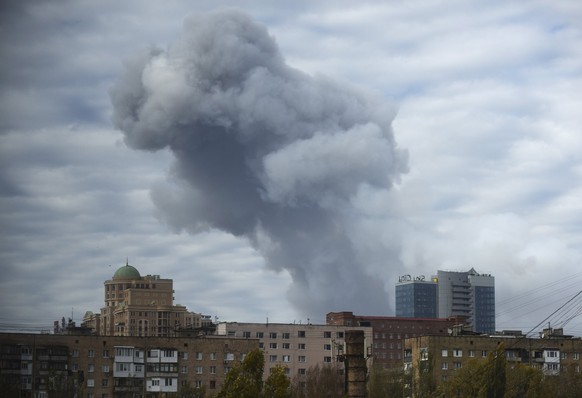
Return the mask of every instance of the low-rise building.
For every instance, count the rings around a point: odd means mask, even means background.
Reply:
[[[404,367],[406,371],[412,372],[413,390],[415,381],[418,382],[420,372],[430,371],[435,383],[451,380],[457,372],[473,360],[486,360],[489,354],[501,348],[509,365],[520,363],[540,369],[547,376],[557,375],[566,367],[570,367],[576,372],[580,372],[580,353],[582,353],[582,339],[569,336],[564,336],[560,329],[551,330],[547,329],[540,338],[529,338],[519,333],[502,333],[491,335],[463,334],[459,335],[441,336],[432,335],[428,336],[411,337],[405,340],[404,361]]]
[[[201,338],[177,338],[77,335],[30,334],[0,333],[0,391],[9,396],[47,398],[50,389],[72,396],[92,398],[97,397],[152,397],[159,393],[170,393],[179,391],[180,387],[189,383],[192,387],[203,388],[211,394],[221,388],[227,372],[250,351],[259,347],[259,340],[254,338],[242,339],[217,336],[205,336]]]
[[[371,327],[334,325],[294,324],[264,323],[248,323],[226,322],[217,324],[217,334],[234,338],[256,338],[259,342],[259,347],[263,349],[265,357],[265,366],[264,375],[266,379],[273,368],[278,365],[284,366],[288,377],[302,379],[311,367],[338,364],[343,368],[342,362],[345,354],[345,333],[349,330],[360,330],[364,332],[365,344],[368,348],[373,346],[373,335]],[[371,366],[373,359],[371,355],[367,355],[367,367]]]
[[[355,315],[351,312],[331,312],[326,315],[326,323],[329,325],[339,325],[351,327],[371,327],[373,335],[373,343],[371,346],[371,353],[374,357],[374,364],[387,368],[396,367],[401,367],[403,363],[403,358],[404,342],[406,338],[428,335],[440,335],[447,336],[455,325],[463,321],[458,319],[418,318],[391,317],[379,316],[367,316]]]

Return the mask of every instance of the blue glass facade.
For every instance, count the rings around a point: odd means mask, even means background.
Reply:
[[[437,318],[437,286],[435,282],[414,281],[409,282],[396,285],[395,291],[396,299],[396,317],[423,318]]]

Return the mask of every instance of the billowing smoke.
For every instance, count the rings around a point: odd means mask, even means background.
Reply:
[[[247,239],[273,269],[288,271],[294,281],[286,294],[301,316],[321,317],[328,311],[347,310],[386,313],[388,300],[384,284],[362,259],[351,226],[358,214],[352,203],[362,190],[389,190],[406,168],[406,153],[396,148],[391,129],[392,112],[371,97],[322,77],[312,77],[287,66],[274,40],[264,28],[240,12],[225,11],[186,18],[182,37],[166,50],[153,49],[127,60],[124,73],[110,93],[114,109],[114,125],[124,132],[126,142],[131,148],[154,151],[169,147],[175,157],[175,181],[181,188],[170,193],[153,190],[154,201],[167,221],[176,228],[196,233],[213,227]],[[386,266],[397,260],[386,258]]]

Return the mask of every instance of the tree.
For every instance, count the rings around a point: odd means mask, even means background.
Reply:
[[[223,386],[217,397],[220,398],[259,398],[263,387],[263,381],[262,381],[264,365],[264,357],[262,351],[258,349],[254,349],[248,353],[243,361],[232,368],[227,375]]]
[[[400,369],[386,369],[380,366],[374,366],[370,372],[368,382],[368,398],[400,397],[402,397],[404,393],[404,377],[405,379],[404,371]]]
[[[325,365],[321,367],[317,365],[308,369],[304,381],[296,378],[292,390],[292,398],[340,398],[344,397],[344,377],[339,367],[335,365]]]
[[[249,352],[243,361],[232,368],[228,373],[221,391],[218,393],[217,398],[286,398],[290,396],[290,382],[285,373],[285,368],[281,366],[276,366],[263,384],[264,360],[264,356],[262,350],[256,349]]]
[[[263,396],[266,398],[286,398],[290,397],[290,382],[289,378],[285,375],[285,367],[279,365],[274,368],[264,384]]]

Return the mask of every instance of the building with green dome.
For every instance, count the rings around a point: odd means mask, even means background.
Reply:
[[[203,318],[201,314],[187,311],[185,306],[174,303],[173,279],[164,279],[157,275],[141,275],[137,268],[131,265],[126,260],[126,264],[118,268],[114,273],[111,279],[104,282],[104,297],[105,305],[98,314],[88,311],[84,318],[84,324],[94,330],[95,334],[107,336],[155,336],[162,337],[173,336],[178,328],[198,328],[202,326]]]

